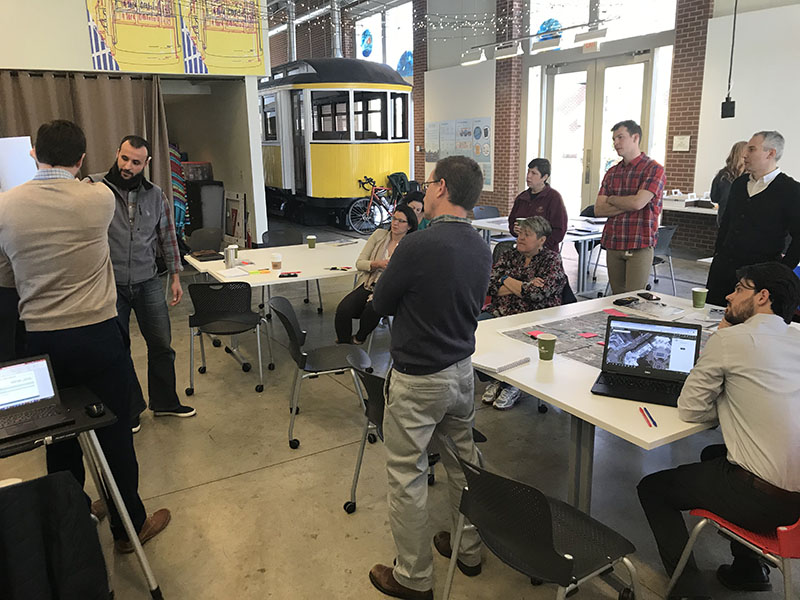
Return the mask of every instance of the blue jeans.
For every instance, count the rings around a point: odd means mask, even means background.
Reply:
[[[130,334],[130,316],[131,308],[135,312],[138,324],[147,346],[148,365],[147,369],[149,408],[154,411],[173,410],[181,405],[175,390],[176,382],[174,361],[176,352],[171,348],[171,336],[170,319],[166,302],[164,285],[157,276],[143,282],[131,285],[117,285],[117,309],[120,322],[126,333]],[[131,414],[134,418],[147,407],[138,378],[134,377],[131,387]]]

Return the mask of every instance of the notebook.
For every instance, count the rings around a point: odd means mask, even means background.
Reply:
[[[44,355],[0,364],[0,443],[42,431],[74,423],[74,419],[67,416],[60,400],[48,356]]]
[[[474,366],[482,371],[494,373],[499,373],[507,370],[530,362],[530,356],[509,357],[508,351],[490,352],[472,356],[472,362]]]
[[[686,378],[697,360],[701,343],[702,326],[694,324],[650,320],[640,318],[610,316],[607,323],[602,369],[591,391],[595,394],[664,405],[675,406]]]

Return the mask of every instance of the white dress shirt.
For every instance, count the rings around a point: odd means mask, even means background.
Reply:
[[[744,323],[719,330],[711,336],[685,383],[678,402],[679,417],[686,422],[718,421],[727,447],[729,461],[740,466],[770,483],[785,490],[800,492],[800,329],[788,326],[778,315],[756,314]]]
[[[781,172],[779,168],[777,168],[758,179],[755,179],[751,173],[748,179],[747,188],[749,197],[751,197],[766,189],[775,178]]]

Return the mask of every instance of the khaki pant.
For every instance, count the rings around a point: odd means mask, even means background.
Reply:
[[[396,547],[395,579],[402,585],[418,591],[426,591],[433,588],[432,537],[428,527],[427,498],[428,447],[436,431],[449,436],[455,443],[459,456],[477,465],[478,459],[472,431],[474,420],[474,382],[471,362],[468,358],[434,374],[422,376],[407,375],[394,370],[390,372],[384,420],[384,431],[389,489],[388,496],[390,523]],[[451,539],[455,539],[455,529],[462,490],[467,482],[458,463],[442,448],[442,463],[447,473],[451,511]],[[472,566],[480,563],[481,542],[476,531],[470,527],[462,536],[459,557],[463,563]]]
[[[607,268],[609,281],[613,295],[636,290],[644,289],[647,285],[652,264],[654,252],[653,247],[630,250],[607,250]]]

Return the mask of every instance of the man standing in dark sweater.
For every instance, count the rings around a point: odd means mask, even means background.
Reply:
[[[479,166],[472,159],[455,155],[439,161],[425,186],[425,216],[431,219],[428,229],[412,234],[399,246],[375,289],[372,303],[377,313],[395,316],[391,346],[394,367],[390,370],[384,424],[389,489],[388,498],[391,528],[396,546],[395,568],[378,564],[369,571],[373,585],[390,596],[412,600],[433,599],[433,557],[427,534],[427,448],[436,431],[452,438],[462,459],[477,463],[477,453],[472,436],[474,417],[474,386],[471,359],[475,346],[475,330],[488,285],[492,262],[490,250],[466,217],[480,195],[483,179]],[[466,575],[477,575],[481,571],[480,540],[475,530],[466,530],[460,542],[458,566]],[[442,456],[448,478],[454,528],[462,489],[466,482],[460,467],[446,452]],[[449,558],[451,532],[442,531],[434,536],[433,543],[439,553]]]
[[[800,183],[780,171],[777,165],[783,154],[784,137],[778,131],[762,131],[753,135],[746,146],[744,158],[746,172],[732,183],[727,208],[722,218],[717,237],[714,256],[709,272],[707,286],[709,291],[707,299],[709,303],[722,306],[726,305],[725,297],[732,292],[737,282],[736,270],[746,265],[771,261],[780,261],[791,269],[797,266],[800,259]],[[782,258],[788,233],[792,241]]]

